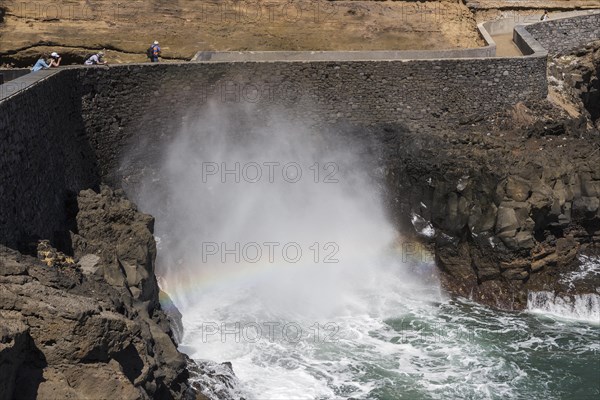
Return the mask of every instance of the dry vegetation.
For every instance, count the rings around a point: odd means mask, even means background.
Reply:
[[[188,60],[199,50],[344,50],[433,49],[475,47],[483,44],[476,28],[476,22],[503,16],[523,17],[529,15],[537,18],[541,9],[549,8],[551,12],[577,8],[600,7],[600,0],[511,0],[453,0],[393,1],[263,0],[33,0],[0,0],[0,65],[30,66],[43,52],[57,51],[62,54],[65,63],[79,62],[96,49],[106,49],[108,62],[146,62],[145,50],[155,38],[161,42],[164,60]]]
[[[73,57],[87,53],[92,49],[106,48],[111,62],[145,61],[144,51],[153,39],[161,41],[164,57],[174,59],[190,59],[198,50],[369,50],[392,49],[431,49],[473,47],[481,45],[474,18],[466,6],[453,0],[419,2],[405,1],[356,1],[290,0],[244,1],[222,0],[190,0],[168,1],[164,0],[98,1],[73,0],[24,2],[19,0],[0,0],[0,8],[4,9],[4,20],[0,25],[0,51],[3,55],[1,62],[32,62],[41,51],[56,50]]]

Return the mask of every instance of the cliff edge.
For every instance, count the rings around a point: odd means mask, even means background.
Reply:
[[[443,286],[451,293],[499,308],[519,310],[527,307],[528,293],[542,291],[569,296],[597,292],[598,281],[582,281],[573,286],[567,278],[578,272],[588,256],[598,254],[600,243],[600,119],[600,41],[570,53],[557,55],[549,64],[551,90],[548,100],[519,103],[507,110],[493,115],[466,116],[457,130],[423,126],[418,133],[396,125],[384,129],[389,140],[387,180],[391,189],[391,200],[400,224],[416,232],[435,252]]]
[[[76,200],[76,215],[72,229],[73,254],[68,256],[52,248],[46,240],[37,244],[37,258],[0,246],[0,317],[4,322],[0,330],[0,399],[79,399],[83,398],[106,399],[194,398],[195,394],[188,384],[187,357],[178,352],[167,318],[158,301],[158,287],[154,273],[156,250],[153,234],[154,218],[140,212],[121,192],[103,186],[99,194],[91,190],[81,191]]]

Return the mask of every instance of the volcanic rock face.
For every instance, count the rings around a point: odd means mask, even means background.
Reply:
[[[153,270],[156,249],[152,235],[152,217],[138,212],[132,203],[105,187],[100,194],[84,190],[78,198],[77,233],[72,234],[77,264],[53,264],[52,257],[59,252],[44,250],[45,262],[0,246],[0,317],[4,323],[0,330],[0,399],[69,398],[119,399],[180,398],[194,395],[187,385],[186,357],[177,351],[166,317],[158,302],[158,290]]]
[[[409,132],[403,127],[389,127],[393,140],[390,146],[388,180],[393,191],[391,200],[400,224],[411,226],[405,215],[413,215],[412,221],[429,221],[436,234],[422,234],[435,250],[437,264],[443,272],[442,283],[448,291],[487,304],[508,309],[520,309],[526,306],[527,292],[540,290],[574,293],[587,288],[567,287],[560,284],[560,276],[577,268],[577,256],[598,248],[600,244],[600,135],[591,117],[580,100],[577,115],[571,115],[546,101],[536,103],[516,105],[513,109],[464,126],[459,132],[424,126],[420,132]],[[587,98],[580,93],[594,94],[595,76],[591,72],[585,74],[589,86],[565,90],[574,100]],[[571,66],[587,65],[586,59],[573,54]],[[597,45],[585,51],[585,57],[595,60]]]
[[[600,41],[589,45],[572,54],[561,55],[550,61],[548,70],[551,78],[550,82],[566,101],[573,104],[582,103],[584,107],[581,112],[588,117],[595,124],[596,129],[600,129]]]
[[[90,189],[80,193],[78,199],[79,211],[76,218],[78,233],[73,235],[73,244],[75,255],[83,260],[86,271],[103,276],[110,285],[126,289],[135,300],[144,304],[144,309],[151,313],[158,304],[158,287],[154,273],[154,262],[156,255],[156,247],[153,235],[154,217],[137,212],[134,205],[124,197],[122,192],[113,193],[108,187],[104,187],[99,195]]]

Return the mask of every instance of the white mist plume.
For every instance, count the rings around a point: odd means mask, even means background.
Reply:
[[[380,319],[399,312],[419,286],[410,272],[403,268],[400,253],[393,251],[398,240],[397,233],[386,217],[379,186],[370,175],[372,165],[364,162],[364,148],[354,144],[350,136],[327,137],[306,127],[272,115],[262,115],[251,109],[224,107],[215,102],[198,118],[188,118],[187,124],[166,144],[156,174],[148,178],[136,197],[142,210],[152,213],[157,219],[156,233],[161,239],[157,271],[175,303],[183,314],[188,351],[193,357],[218,361],[232,360],[238,376],[261,395],[288,398],[302,392],[303,399],[333,394],[323,380],[295,367],[280,364],[279,358],[290,351],[303,358],[294,341],[274,341],[263,336],[259,341],[231,339],[216,335],[206,337],[206,325],[235,324],[294,323],[306,333],[314,334],[314,322],[336,321],[332,326],[340,337],[365,336],[372,326],[381,327]],[[203,254],[206,243],[225,244],[230,251],[239,242],[238,252],[249,243],[257,243],[264,253],[258,262],[235,261],[235,255],[227,254],[223,263],[221,249],[211,255]],[[293,243],[303,251],[299,261],[291,262],[283,257],[283,246]],[[263,243],[278,243],[272,260]],[[222,175],[223,168],[233,171],[238,164],[239,180],[232,172]],[[317,343],[307,340],[301,347],[311,348]],[[295,165],[284,173],[284,165]],[[257,165],[262,175],[257,177]]]
[[[273,116],[259,116],[251,110],[221,108],[213,103],[199,119],[191,119],[166,147],[158,177],[161,190],[156,190],[156,182],[147,182],[139,200],[141,208],[157,215],[157,234],[165,242],[159,256],[159,272],[165,279],[177,304],[186,307],[207,301],[206,294],[213,291],[214,299],[239,293],[242,304],[247,295],[264,314],[285,312],[290,315],[328,314],[353,301],[354,292],[385,281],[375,275],[384,271],[371,270],[386,247],[393,244],[397,235],[385,216],[380,194],[349,138],[339,137],[332,141],[304,127]],[[246,244],[247,255],[237,262],[231,253],[223,255],[223,249],[234,250],[237,244],[239,254]],[[294,260],[298,247],[303,254],[295,263],[283,258],[285,245]],[[257,255],[256,247],[257,243],[263,257],[258,262],[248,263],[244,261]],[[215,250],[214,244],[220,246],[216,254],[202,256],[203,250]],[[278,243],[270,247],[264,243]]]

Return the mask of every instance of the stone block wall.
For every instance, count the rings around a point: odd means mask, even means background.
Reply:
[[[211,103],[220,108],[247,106],[261,113],[277,113],[290,120],[301,120],[311,126],[346,123],[357,126],[370,126],[388,123],[403,123],[409,126],[422,127],[458,126],[471,118],[501,110],[523,100],[544,98],[547,93],[545,57],[531,57],[495,59],[384,61],[203,63],[134,65],[78,70],[79,81],[84,89],[82,105],[87,132],[98,154],[103,177],[116,173],[127,148],[131,146],[142,147],[149,153],[143,157],[151,158],[160,154],[161,137],[172,135],[187,117],[197,116]]]
[[[47,238],[60,242],[69,239],[63,235],[69,220],[66,211],[70,192],[74,193],[83,188],[99,184],[95,155],[85,133],[79,96],[79,86],[73,70],[66,70],[41,80],[34,85],[0,103],[0,243],[13,247],[20,247],[36,237]]]
[[[600,11],[592,14],[546,21],[528,25],[526,29],[550,54],[554,54],[566,52],[585,45],[596,40],[600,40]]]
[[[536,54],[529,57],[419,60],[226,62],[161,64],[135,64],[105,67],[69,67],[44,75],[31,74],[8,83],[19,90],[8,91],[0,97],[0,141],[3,145],[0,160],[0,243],[15,247],[36,236],[55,239],[66,231],[68,220],[66,203],[71,195],[81,189],[98,185],[101,179],[117,185],[134,170],[143,169],[161,155],[163,138],[172,135],[188,120],[198,116],[211,105],[230,110],[243,106],[260,116],[270,113],[317,127],[345,124],[360,128],[388,123],[403,124],[411,128],[427,130],[450,126],[456,128],[474,118],[501,110],[523,100],[544,98],[547,94],[546,55]],[[127,160],[133,147],[136,160]]]

